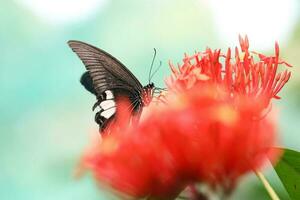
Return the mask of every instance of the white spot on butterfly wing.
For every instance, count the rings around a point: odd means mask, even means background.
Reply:
[[[113,99],[114,97],[113,93],[111,92],[113,91],[108,90],[106,92],[105,90],[106,98],[107,99]]]
[[[106,118],[107,119],[108,119],[116,112],[116,108],[114,107],[109,109],[108,109],[102,112],[101,113],[100,115]]]
[[[106,101],[102,101],[100,104],[100,107],[105,110],[106,110],[112,107],[115,107],[115,103],[114,100],[104,100]]]

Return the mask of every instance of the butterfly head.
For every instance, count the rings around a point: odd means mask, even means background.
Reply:
[[[152,99],[153,95],[154,87],[155,89],[154,83],[150,82],[152,83],[150,83],[147,85],[143,87],[143,91],[142,98],[143,104],[144,106],[148,106],[150,103]]]

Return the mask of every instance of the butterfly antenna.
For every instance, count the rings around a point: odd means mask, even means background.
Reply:
[[[155,74],[156,72],[157,74],[157,72],[160,68],[162,66],[162,62],[161,60],[159,65],[150,77],[150,81],[152,79]]]
[[[156,50],[154,47],[154,53],[150,68],[148,79],[149,84],[150,84],[151,76],[151,74],[154,63],[156,55]]]

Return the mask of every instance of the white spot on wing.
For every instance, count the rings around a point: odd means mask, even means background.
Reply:
[[[103,101],[100,103],[100,107],[105,110],[106,110],[112,107],[115,107],[115,102],[112,100],[107,100]]]
[[[107,119],[108,119],[116,112],[116,108],[114,107],[112,108],[111,108],[102,112],[101,115],[102,116],[106,118]]]
[[[111,92],[113,91],[108,90],[106,92],[105,90],[106,98],[107,99],[113,99],[114,97],[113,93]]]
[[[97,106],[94,111],[98,112],[102,110],[99,106]]]

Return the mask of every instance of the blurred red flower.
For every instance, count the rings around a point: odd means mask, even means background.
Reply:
[[[93,171],[97,179],[124,193],[137,197],[144,197],[149,195],[162,199],[171,199],[175,197],[190,183],[207,183],[213,187],[220,186],[226,191],[230,191],[235,185],[237,178],[249,171],[260,167],[268,155],[274,157],[270,148],[275,144],[275,126],[267,117],[257,121],[253,119],[255,105],[251,102],[244,101],[243,107],[236,108],[229,99],[220,99],[215,97],[214,88],[208,88],[200,93],[195,93],[193,89],[181,95],[177,94],[169,98],[168,106],[162,106],[158,109],[153,110],[143,122],[124,131],[118,131],[104,138],[98,154],[91,155],[86,159],[86,163]]]
[[[97,147],[97,151],[90,152],[84,159],[86,167],[92,170],[97,180],[125,194],[136,197],[151,197],[151,199],[173,199],[188,185],[198,183],[204,183],[213,188],[222,188],[224,193],[231,193],[239,177],[244,174],[263,165],[267,156],[276,159],[278,153],[271,150],[276,141],[276,126],[270,118],[260,116],[263,109],[267,107],[272,98],[278,98],[277,94],[290,77],[290,73],[285,70],[283,73],[275,74],[279,63],[278,46],[276,44],[276,55],[272,57],[263,56],[259,54],[260,60],[256,63],[248,50],[248,40],[240,38],[242,54],[236,49],[235,62],[231,60],[230,48],[226,56],[222,56],[219,50],[213,51],[208,49],[203,53],[198,53],[191,57],[186,56],[183,65],[176,69],[171,65],[172,75],[167,81],[169,91],[164,96],[166,103],[152,106],[148,114],[143,121],[128,128],[116,129],[103,138],[102,144]],[[225,63],[224,67],[219,61],[219,57],[225,57]]]

